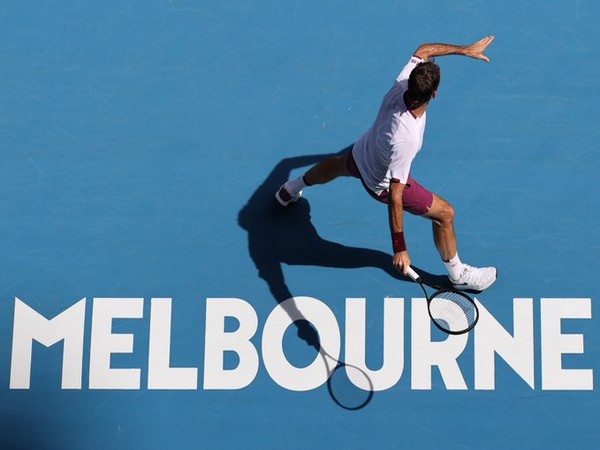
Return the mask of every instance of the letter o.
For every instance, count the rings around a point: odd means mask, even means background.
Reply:
[[[278,305],[268,317],[264,327],[262,339],[262,354],[265,366],[272,379],[283,388],[295,391],[307,391],[317,388],[326,382],[330,372],[335,366],[339,357],[341,342],[339,327],[335,316],[329,307],[322,302],[312,297],[293,297]],[[298,320],[305,320],[310,322],[318,333],[321,347],[328,354],[327,363],[322,352],[318,354],[313,362],[306,367],[300,368],[291,365],[285,355],[283,347],[283,337],[288,327]]]

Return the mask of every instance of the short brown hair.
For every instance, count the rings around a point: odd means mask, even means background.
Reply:
[[[409,107],[414,108],[426,103],[432,96],[439,86],[441,75],[440,67],[434,61],[426,61],[420,63],[414,68],[409,77],[408,84],[408,95],[411,101],[411,105]]]

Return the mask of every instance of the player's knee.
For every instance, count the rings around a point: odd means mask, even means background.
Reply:
[[[443,225],[449,225],[453,224],[455,215],[455,210],[453,206],[449,203],[444,201],[443,206],[442,204],[439,212],[438,217],[439,222]]]
[[[450,204],[448,202],[446,210],[447,221],[453,223],[454,221],[455,215],[455,211],[454,207]]]

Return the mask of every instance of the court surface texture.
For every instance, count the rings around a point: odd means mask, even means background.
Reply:
[[[591,0],[392,1],[134,0],[24,2],[9,0],[0,5],[0,137],[3,157],[0,171],[0,447],[10,449],[280,449],[429,449],[531,449],[596,448],[600,439],[598,376],[600,369],[600,332],[597,315],[600,219],[598,183],[600,4]],[[454,205],[461,260],[472,265],[497,265],[501,276],[492,288],[477,296],[485,315],[472,333],[462,337],[439,336],[430,326],[419,286],[394,274],[386,206],[371,200],[357,180],[348,178],[306,190],[300,202],[284,210],[272,197],[282,182],[353,143],[371,125],[384,94],[417,47],[424,42],[468,44],[488,35],[497,36],[487,51],[490,64],[454,55],[436,59],[443,73],[439,94],[429,107],[423,148],[412,166],[412,176]],[[406,217],[406,239],[414,266],[431,281],[444,281],[445,268],[434,247],[429,221]],[[332,387],[310,332],[317,332],[330,357],[358,367],[367,380],[349,405],[335,399],[361,382]]]

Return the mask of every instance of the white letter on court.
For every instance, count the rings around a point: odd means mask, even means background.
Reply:
[[[197,368],[170,368],[171,331],[171,324],[172,298],[151,298],[151,305],[149,343],[148,374],[148,389],[197,389]]]
[[[11,362],[10,389],[29,389],[30,383],[32,356],[32,345],[33,339],[47,347],[49,347],[64,339],[62,377],[61,388],[66,389],[81,389],[85,312],[86,298],[81,300],[49,321],[16,297],[15,300],[14,323]]]
[[[362,370],[372,382],[372,388],[363,377],[356,377],[354,371],[348,371],[348,375],[352,382],[361,389],[379,391],[391,388],[400,380],[404,365],[404,298],[384,298],[384,305],[383,366],[378,370],[369,370],[366,365],[366,298],[347,298],[346,303],[346,347],[345,354],[346,364],[355,366]]]
[[[562,369],[562,354],[584,354],[584,345],[583,334],[561,334],[561,319],[588,319],[592,318],[591,309],[591,298],[541,298],[541,334],[542,366],[542,390],[593,390],[593,369]]]
[[[430,390],[432,383],[432,375],[431,370],[433,366],[438,366],[446,388],[453,390],[461,390],[468,389],[456,360],[465,349],[469,334],[457,335],[450,335],[443,341],[431,342],[431,322],[428,312],[425,298],[412,298],[412,352],[411,389]]]
[[[475,388],[481,390],[495,390],[495,356],[497,352],[518,375],[533,389],[534,385],[534,342],[533,319],[533,298],[523,299],[513,299],[513,311],[514,337],[510,335],[490,313],[478,302],[480,316],[478,324],[474,330],[475,374]]]
[[[206,304],[205,352],[204,361],[204,389],[241,389],[249,385],[254,379],[258,373],[259,361],[257,350],[250,340],[256,332],[258,327],[258,319],[255,311],[249,303],[243,300],[235,298],[208,298]],[[235,352],[239,358],[239,365],[234,369],[224,369],[224,354],[227,351]],[[225,317],[234,317],[239,323],[239,328],[233,332],[225,332]]]
[[[115,353],[132,353],[134,344],[133,334],[112,334],[112,319],[119,318],[138,319],[143,317],[143,298],[94,298],[90,351],[89,389],[140,389],[140,369],[120,369],[110,367],[111,355]]]
[[[330,372],[336,365],[339,357],[341,343],[339,327],[335,317],[329,307],[319,300],[309,297],[293,297],[279,304],[268,317],[263,330],[262,347],[263,358],[266,369],[273,380],[282,387],[295,391],[306,391],[314,389],[326,382]],[[321,349],[328,354],[319,353],[313,362],[306,367],[300,368],[291,365],[285,355],[283,347],[283,337],[288,327],[298,320],[305,320],[310,322],[318,333]],[[324,361],[327,356],[328,362]]]

